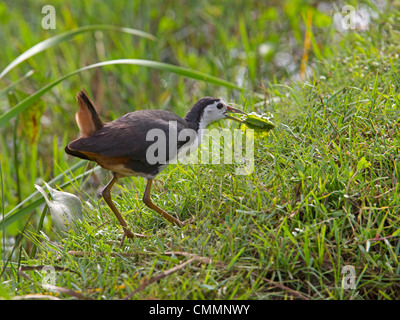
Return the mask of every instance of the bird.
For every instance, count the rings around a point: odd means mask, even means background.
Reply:
[[[157,175],[169,165],[173,160],[177,158],[180,152],[193,151],[200,145],[204,129],[212,122],[222,119],[230,118],[236,120],[229,113],[246,113],[228,105],[223,99],[211,97],[204,97],[198,100],[190,109],[183,118],[170,111],[165,110],[143,109],[128,113],[110,122],[105,123],[101,120],[93,102],[84,88],[76,96],[79,108],[75,115],[75,119],[80,131],[80,136],[65,146],[65,151],[68,155],[95,162],[104,169],[111,171],[112,177],[101,193],[103,198],[112,211],[122,227],[124,232],[122,244],[125,238],[144,237],[144,235],[132,232],[127,223],[112,201],[111,190],[118,179],[131,176],[144,177],[147,181],[143,197],[143,201],[146,206],[160,214],[165,219],[180,227],[186,224],[168,213],[154,203],[151,198],[151,190],[152,184]],[[160,144],[165,143],[165,161],[154,161],[149,155],[149,149],[156,141],[148,138],[149,132],[165,133],[166,141],[156,140]],[[172,123],[176,131],[176,136],[170,135]],[[187,132],[185,139],[176,139],[179,135]],[[161,155],[154,152],[157,160]]]

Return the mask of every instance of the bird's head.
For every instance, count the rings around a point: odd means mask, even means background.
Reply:
[[[194,122],[198,123],[200,127],[205,128],[209,124],[217,120],[229,118],[235,120],[237,119],[229,117],[229,113],[240,113],[245,114],[245,112],[234,108],[230,106],[224,101],[222,99],[210,97],[204,97],[195,103],[191,109],[188,113],[185,118],[187,121]]]

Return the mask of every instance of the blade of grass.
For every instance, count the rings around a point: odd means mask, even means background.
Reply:
[[[211,83],[216,85],[220,85],[232,89],[244,90],[243,89],[231,82],[206,74],[192,69],[180,67],[175,65],[150,60],[132,59],[120,59],[116,60],[111,60],[90,65],[76,70],[52,82],[16,105],[11,109],[4,113],[0,118],[0,128],[6,124],[14,117],[26,109],[52,88],[64,80],[76,74],[91,69],[111,65],[124,64],[128,64],[153,68],[161,71],[165,71],[177,74],[186,77]]]
[[[10,263],[14,252],[17,247],[19,246],[22,239],[25,231],[30,222],[30,220],[32,216],[32,213],[31,215],[27,220],[24,226],[17,237],[14,245],[11,251],[8,256],[7,261],[4,260],[4,264],[0,274],[0,278],[2,278],[3,274],[5,271],[7,267],[7,264]],[[20,264],[20,257],[18,260],[18,268]]]
[[[239,28],[242,40],[243,45],[245,50],[246,58],[249,71],[249,75],[252,80],[254,81],[256,77],[255,72],[256,74],[256,61],[254,52],[251,51],[251,49],[247,31],[246,28],[245,20],[243,16],[242,15],[239,19]]]
[[[315,39],[314,34],[312,30],[313,14],[313,13],[312,9],[309,9],[307,14],[307,18],[303,15],[302,15],[304,23],[306,28],[306,32],[308,33],[308,41],[311,42],[313,49],[313,51],[315,55],[318,60],[322,60],[323,58],[321,51]],[[310,43],[308,45],[308,50],[310,47]]]
[[[89,31],[108,30],[124,32],[130,34],[146,38],[151,40],[155,40],[154,36],[148,33],[135,29],[123,27],[108,25],[88,25],[71,30],[60,34],[40,42],[26,51],[20,55],[9,64],[6,67],[0,74],[0,79],[4,77],[8,72],[21,63],[31,57],[51,47],[71,39],[80,34]]]
[[[36,232],[38,234],[39,234],[43,227],[43,225],[44,219],[48,209],[48,205],[46,204],[43,209],[39,220],[38,226]],[[31,252],[30,257],[34,258],[36,254],[37,250],[37,245],[34,241],[33,244],[33,246]]]
[[[227,267],[228,271],[234,264],[243,252],[245,250],[244,246],[232,259],[228,265]]]
[[[2,201],[1,199],[2,207],[2,219],[4,220],[5,215],[4,208],[4,190],[2,170],[2,160],[0,157],[0,177],[1,191]],[[6,227],[2,226],[2,242],[3,246],[2,251],[2,260],[4,264],[5,258],[5,228]]]
[[[1,98],[4,94],[5,95],[17,85],[34,74],[34,70],[31,70],[26,73],[26,74],[16,81],[12,83],[5,88],[1,90],[0,91],[0,96]]]
[[[307,18],[302,17],[305,21],[306,29],[306,31],[304,39],[303,54],[301,62],[301,66],[300,71],[301,79],[304,80],[306,79],[306,65],[308,61],[311,37],[311,28],[313,16],[313,12],[311,8],[309,8],[307,14]]]

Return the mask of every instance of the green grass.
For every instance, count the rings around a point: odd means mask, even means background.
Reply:
[[[0,54],[1,70],[22,53],[45,39],[85,25],[107,24],[142,30],[156,36],[154,41],[111,30],[87,32],[49,48],[19,64],[2,77],[0,103],[3,120],[12,106],[20,108],[0,126],[2,190],[2,214],[14,217],[2,234],[2,256],[0,297],[9,298],[38,294],[67,299],[395,299],[400,296],[400,211],[398,150],[399,146],[399,18],[397,2],[370,25],[370,30],[337,34],[330,17],[298,1],[287,1],[280,5],[268,6],[255,2],[228,2],[233,14],[224,15],[226,3],[212,5],[206,1],[176,6],[165,2],[152,10],[152,2],[119,4],[83,2],[75,5],[56,3],[57,29],[49,32],[40,28],[40,3],[34,3],[24,12],[15,1],[0,6],[0,21],[9,26],[0,35],[0,41],[7,44]],[[277,126],[270,135],[255,143],[255,171],[247,176],[235,175],[235,165],[171,165],[158,177],[151,195],[155,203],[184,220],[194,217],[194,223],[180,228],[169,224],[142,203],[145,181],[139,178],[121,179],[113,189],[113,199],[134,232],[147,234],[147,238],[126,240],[121,249],[122,229],[98,193],[111,176],[102,170],[90,175],[82,175],[88,168],[64,154],[63,146],[78,135],[73,115],[77,107],[74,94],[85,86],[101,107],[101,118],[110,120],[134,109],[151,108],[169,108],[182,116],[196,99],[206,95],[221,96],[235,102],[247,111],[272,112]],[[33,184],[57,178],[57,186],[82,198],[85,219],[63,238],[53,230],[50,217],[46,215],[41,228],[40,218],[45,210]],[[297,81],[306,28],[304,18],[309,10],[314,10],[309,63],[314,73],[306,81]],[[166,68],[160,70],[136,65],[114,65],[77,72],[81,68],[101,62],[120,59],[141,59]],[[42,287],[42,266],[55,266],[57,292]],[[344,289],[342,268],[347,265],[355,266],[356,289]],[[282,52],[289,55],[294,67],[278,65],[277,58]],[[272,51],[262,56],[257,49],[266,43]],[[229,120],[217,126],[236,128]],[[208,76],[204,81],[195,76],[200,72]],[[192,13],[190,21],[185,13],[188,9]]]

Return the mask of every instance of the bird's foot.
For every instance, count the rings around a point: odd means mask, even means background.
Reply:
[[[191,218],[186,220],[180,223],[182,223],[182,226],[188,225],[193,223],[195,220],[195,218],[193,217]]]
[[[193,221],[194,223],[195,218],[194,217],[187,220],[183,221],[182,221],[177,218],[172,218],[174,219],[170,221],[174,222],[177,226],[182,227],[183,227],[183,226],[191,224]]]
[[[138,233],[134,233],[128,229],[126,228],[124,228],[124,234],[121,240],[121,248],[123,245],[126,237],[129,238],[138,237],[142,238],[146,237],[146,235]]]
[[[175,223],[177,226],[182,227],[186,225],[188,225],[194,222],[195,220],[195,218],[193,217],[184,221],[182,221],[179,219],[177,214],[175,214],[175,218],[171,216],[171,218],[174,220],[170,220],[170,221]]]

